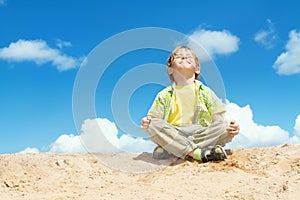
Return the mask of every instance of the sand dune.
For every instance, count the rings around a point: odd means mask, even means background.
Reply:
[[[0,155],[0,200],[29,199],[39,200],[46,199],[56,200],[75,199],[84,199],[88,200],[99,199],[145,199],[149,200],[164,199],[243,199],[248,200],[257,199],[272,200],[276,199],[295,200],[300,198],[300,144],[296,145],[283,145],[274,147],[246,149],[237,149],[225,161],[217,163],[200,163],[173,159],[161,161],[153,160],[150,153],[131,154],[127,153],[105,154],[53,154],[49,153],[31,154],[8,154]]]

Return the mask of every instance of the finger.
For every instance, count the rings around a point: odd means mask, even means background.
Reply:
[[[226,130],[231,132],[232,131],[236,130],[236,128],[231,126],[230,126],[226,128]]]
[[[235,123],[236,124],[231,124],[230,123],[229,128],[235,129],[239,129],[238,130],[240,129],[239,124]]]
[[[236,125],[232,126],[235,130],[240,130],[240,128],[238,124],[234,124]]]
[[[147,118],[143,118],[142,121],[142,123],[149,123],[149,120]]]
[[[147,130],[149,126],[141,125],[140,124],[140,128],[143,130]]]
[[[229,134],[232,136],[234,136],[238,134],[240,132],[237,130],[233,131],[232,130]]]
[[[227,127],[227,132],[231,135],[237,135],[239,133],[239,129],[232,127]]]
[[[141,125],[145,127],[146,126],[149,124],[145,122],[144,121]]]

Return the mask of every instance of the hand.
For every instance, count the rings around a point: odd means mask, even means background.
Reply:
[[[231,136],[234,136],[238,134],[240,129],[239,125],[235,120],[231,120],[229,125],[226,129]]]
[[[147,117],[142,118],[140,125],[141,129],[144,131],[146,131],[148,128],[151,121],[151,117],[149,116],[145,116]]]

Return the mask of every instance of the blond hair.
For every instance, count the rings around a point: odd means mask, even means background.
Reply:
[[[196,64],[195,68],[200,71],[200,63],[198,57],[196,55],[189,47],[185,46],[177,46],[172,52],[169,57],[168,56],[167,62],[166,64],[167,68],[172,67],[173,62],[177,52],[178,52],[179,49],[184,49],[190,51],[194,59]],[[200,73],[195,73],[195,79],[198,79],[200,77]],[[174,79],[172,75],[169,75],[171,81],[172,81],[173,83]]]

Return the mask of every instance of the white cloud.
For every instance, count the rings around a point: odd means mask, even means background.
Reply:
[[[52,145],[51,152],[65,152],[69,153],[88,152],[117,152],[121,151],[134,152],[152,152],[152,151],[156,145],[151,141],[141,138],[137,138],[124,134],[120,137],[118,137],[118,131],[115,124],[107,119],[95,118],[97,119],[89,119],[85,120],[81,128],[82,133],[78,136],[70,135],[61,135]],[[289,133],[278,126],[265,126],[257,124],[253,120],[253,113],[249,105],[240,108],[237,104],[231,103],[226,104],[227,109],[226,118],[229,119],[235,119],[240,124],[241,130],[240,134],[234,138],[234,140],[226,146],[230,148],[245,148],[258,147],[271,146],[288,143],[300,143],[300,115],[297,117],[295,125],[295,134],[293,137],[289,137]]]
[[[289,34],[289,40],[286,45],[286,52],[284,52],[278,57],[273,66],[277,71],[278,74],[283,75],[290,75],[300,73],[300,31],[292,30]]]
[[[253,113],[249,105],[244,107],[240,107],[233,103],[227,103],[227,110],[226,117],[229,119],[234,119],[240,124],[241,130],[239,135],[235,137],[233,141],[227,145],[231,148],[245,148],[256,147],[271,146],[288,143],[295,143],[300,137],[296,135],[292,137],[289,136],[289,133],[278,126],[265,126],[257,124],[253,120]],[[297,122],[297,128],[300,124],[300,118]]]
[[[50,152],[61,153],[81,153],[86,152],[82,144],[79,136],[74,136],[73,134],[67,135],[68,134],[63,134],[52,144],[51,145]]]
[[[62,49],[64,47],[71,47],[72,46],[71,42],[67,41],[62,41],[64,40],[57,39],[56,44],[59,48],[60,49]]]
[[[134,152],[151,152],[155,146],[155,144],[148,140],[141,138],[135,138],[131,136],[123,134],[119,139],[118,135],[118,131],[114,123],[106,119],[98,118],[94,119],[89,119],[85,120],[81,128],[82,133],[78,136],[70,135],[65,134],[60,136],[51,146],[50,152],[63,153],[72,153],[95,152],[117,152],[121,151]]]
[[[28,154],[29,153],[30,154],[35,153],[39,153],[39,150],[36,148],[27,147],[25,150],[18,152],[21,154]]]
[[[50,147],[50,152],[59,153],[79,153],[90,152],[94,153],[101,152],[118,152],[122,151],[131,152],[152,152],[156,144],[155,144],[149,140],[142,138],[137,138],[124,134],[120,137],[118,137],[118,131],[116,125],[107,119],[98,118],[94,119],[89,119],[85,120],[81,128],[81,134],[76,136],[72,134],[69,135],[65,134],[61,135]],[[257,124],[253,120],[253,113],[249,105],[240,108],[237,104],[231,103],[226,104],[227,109],[226,116],[227,119],[235,119],[240,125],[241,129],[240,134],[235,137],[231,143],[227,144],[226,148],[246,148],[271,146],[289,143],[300,143],[300,115],[296,118],[294,129],[294,134],[291,138],[288,132],[277,126],[265,126]],[[38,149],[34,148],[28,148],[19,153],[39,153]]]
[[[84,144],[86,149],[90,152],[114,152],[119,151],[120,146],[118,136],[117,138],[118,131],[114,123],[109,121],[110,120],[106,119],[97,118],[95,119],[89,119],[85,120],[81,128],[82,134],[81,132],[80,136]]]
[[[277,39],[277,36],[274,29],[274,26],[271,20],[269,19],[266,21],[268,22],[268,26],[267,29],[261,30],[255,34],[254,40],[265,47],[265,48],[270,49],[274,47],[274,43]]]
[[[21,39],[14,43],[11,43],[8,47],[0,48],[0,59],[6,60],[12,62],[19,62],[30,61],[34,62],[39,65],[47,63],[50,63],[55,66],[58,70],[62,71],[78,67],[83,59],[78,59],[64,54],[58,49],[50,48],[45,41],[41,40],[23,40]]]
[[[294,131],[295,135],[298,135],[296,136],[300,137],[300,115],[298,115],[295,121]]]
[[[189,37],[188,46],[199,56],[200,60],[205,61],[209,59],[209,57],[215,57],[213,56],[220,55],[226,55],[237,51],[238,50],[239,38],[236,36],[232,35],[229,31],[225,30],[221,31],[212,31],[201,29],[193,32]],[[207,53],[206,53],[195,45],[195,42],[199,45],[203,47],[204,49]],[[207,54],[208,53],[209,56],[207,56]]]
[[[291,139],[291,143],[300,143],[300,115],[298,115],[295,121],[294,130],[294,135]]]

